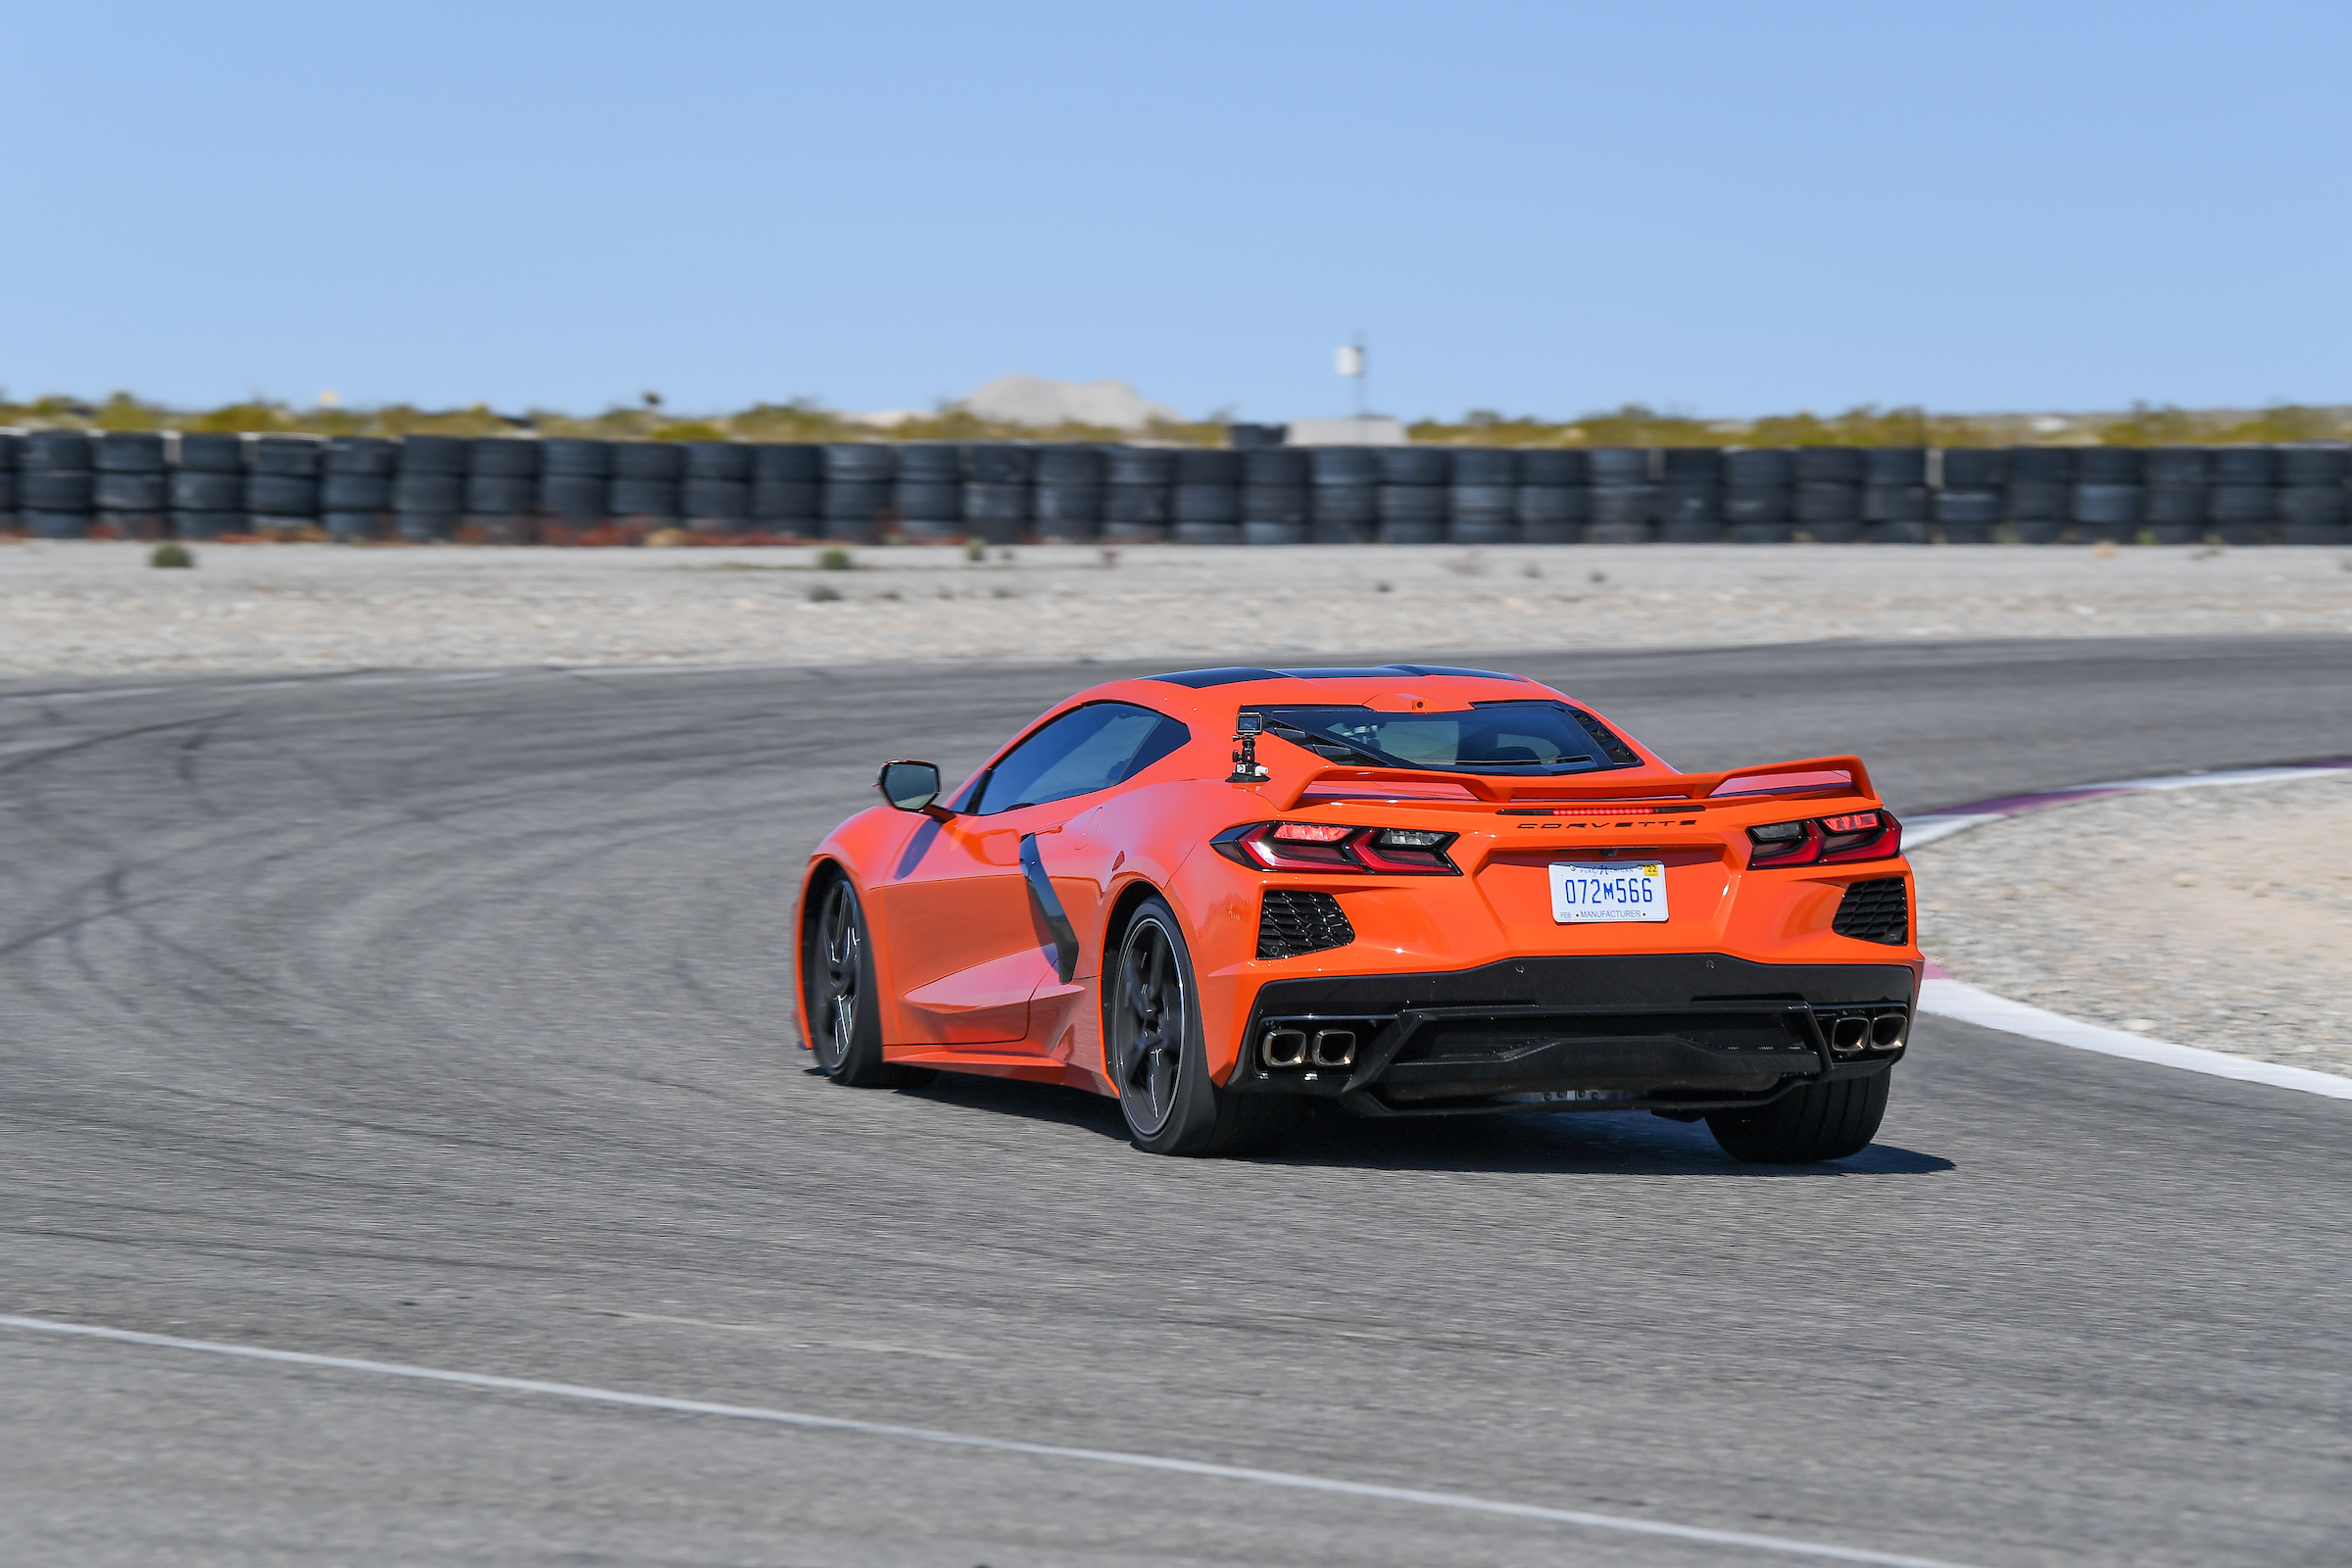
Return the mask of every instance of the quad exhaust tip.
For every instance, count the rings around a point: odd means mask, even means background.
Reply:
[[[1303,1030],[1284,1027],[1268,1029],[1261,1038],[1261,1062],[1269,1069],[1293,1069],[1310,1066],[1320,1069],[1336,1069],[1353,1066],[1357,1046],[1356,1031],[1344,1029],[1323,1029],[1310,1036]]]
[[[1891,1051],[1903,1046],[1909,1019],[1903,1012],[1886,1012],[1871,1017],[1851,1015],[1835,1018],[1830,1027],[1830,1042],[1834,1050],[1843,1054],[1867,1050]]]
[[[1261,1054],[1265,1065],[1270,1068],[1295,1068],[1305,1064],[1309,1049],[1307,1037],[1301,1030],[1282,1028],[1268,1030],[1262,1039]]]

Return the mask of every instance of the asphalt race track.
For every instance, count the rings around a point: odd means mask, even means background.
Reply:
[[[847,1092],[811,1077],[787,1036],[788,899],[802,855],[894,755],[965,769],[1021,719],[1110,666],[929,666],[23,684],[0,690],[1,1314],[1332,1478],[1968,1564],[2341,1563],[2351,1538],[2352,1104],[2107,1058],[1928,1019],[1877,1146],[1837,1167],[1739,1168],[1697,1127],[1614,1115],[1409,1126],[1321,1122],[1279,1161],[1195,1163],[1135,1154],[1105,1102],[973,1079],[910,1093]],[[973,1564],[1717,1564],[1795,1560],[1741,1546],[1177,1473],[0,1330],[0,1559],[24,1563]],[[2088,780],[2352,753],[2352,638],[1548,654],[1505,662],[1570,686],[1689,768],[1860,749],[1898,811]]]

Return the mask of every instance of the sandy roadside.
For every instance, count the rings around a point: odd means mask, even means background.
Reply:
[[[2352,774],[2278,783],[2132,794],[2041,810],[1975,829],[1911,852],[1920,890],[1921,945],[1957,979],[2066,1015],[2161,1039],[2318,1070],[2352,1075],[2352,859],[2341,848],[2352,834]]]
[[[852,571],[819,571],[810,549],[541,550],[266,545],[198,546],[195,570],[151,569],[140,545],[34,542],[0,546],[0,675],[621,663],[818,662],[902,658],[1161,658],[1200,663],[1397,647],[1437,651],[1877,638],[2352,631],[2352,553],[2324,549],[2207,549],[1694,547],[1190,549],[1026,548],[972,564],[955,549],[861,549]]]

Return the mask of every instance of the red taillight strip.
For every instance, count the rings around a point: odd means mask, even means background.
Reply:
[[[1757,828],[1750,827],[1750,868],[1847,863],[1895,858],[1901,853],[1901,825],[1891,814],[1883,809],[1762,826],[1797,825],[1802,831],[1795,840],[1764,840],[1756,837]],[[1790,848],[1781,853],[1766,853],[1771,844],[1786,842]],[[1858,824],[1868,820],[1876,827],[1852,826],[1840,827],[1837,824]]]
[[[1326,874],[1460,875],[1460,870],[1445,853],[1459,835],[1446,832],[1437,845],[1384,848],[1376,843],[1380,828],[1260,821],[1241,824],[1218,833],[1211,841],[1211,848],[1221,856],[1253,870]],[[1284,828],[1308,828],[1319,833],[1335,831],[1342,835],[1335,841],[1283,835]]]

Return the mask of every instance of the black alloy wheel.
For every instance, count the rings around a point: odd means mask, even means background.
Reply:
[[[811,1007],[812,1044],[820,1068],[836,1077],[855,1050],[864,964],[864,943],[856,897],[846,880],[837,880],[826,894],[817,925],[815,947],[820,968],[813,976],[816,1004]]]
[[[816,899],[816,913],[805,929],[801,952],[802,981],[812,1049],[819,1070],[837,1082],[852,1087],[911,1087],[929,1081],[935,1074],[928,1069],[888,1066],[884,1059],[875,983],[875,968],[865,921],[853,887],[845,877],[835,876]]]
[[[1186,1037],[1192,1016],[1188,987],[1190,966],[1177,956],[1169,925],[1158,909],[1147,907],[1130,923],[1119,955],[1117,995],[1111,1009],[1109,1057],[1127,1124],[1140,1146],[1147,1146],[1165,1131],[1176,1114]]]
[[[1228,1094],[1210,1080],[1189,951],[1174,910],[1156,895],[1138,906],[1125,928],[1106,986],[1104,1026],[1105,1071],[1117,1087],[1121,1109],[1135,1146],[1146,1152],[1185,1155],[1224,1155],[1271,1152],[1296,1119],[1297,1103],[1287,1097]]]

